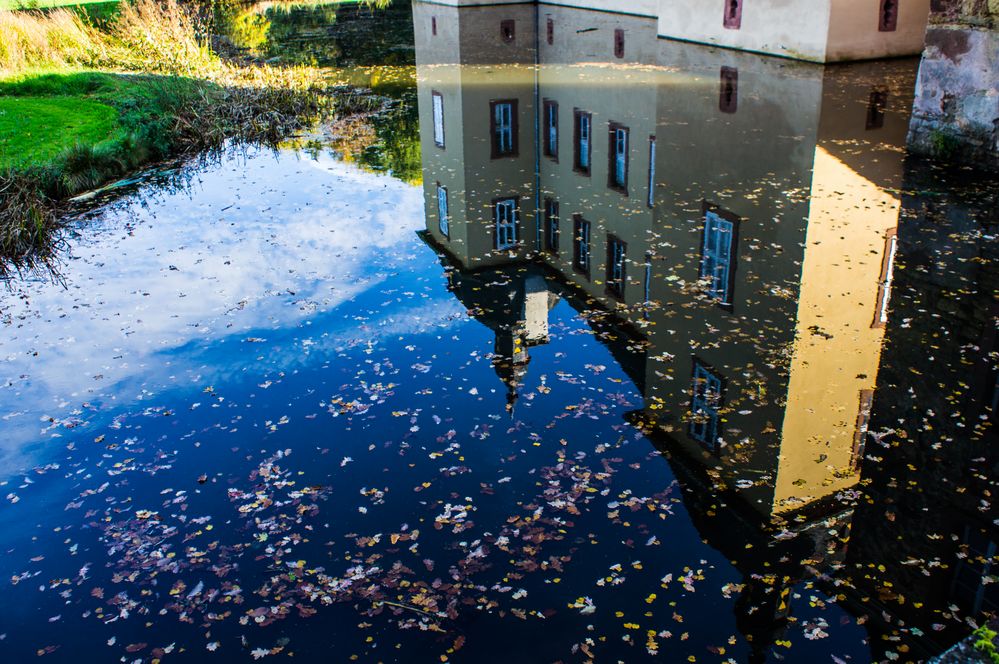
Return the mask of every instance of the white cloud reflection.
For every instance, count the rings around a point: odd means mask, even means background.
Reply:
[[[68,418],[86,401],[133,400],[144,390],[170,387],[169,377],[196,370],[207,382],[238,368],[194,365],[205,342],[255,329],[290,329],[367,291],[413,261],[414,233],[424,225],[422,190],[385,176],[374,175],[324,156],[314,160],[292,154],[261,151],[202,170],[188,191],[154,193],[114,207],[82,225],[63,269],[67,288],[40,280],[20,284],[17,292],[0,295],[0,310],[8,322],[0,339],[0,424],[4,432],[0,446],[0,475],[25,465],[24,452],[49,438],[43,417]],[[406,302],[384,313],[384,330],[424,329],[432,319],[441,322],[460,308],[443,290],[435,290],[438,301]],[[287,358],[268,357],[268,369],[301,356],[300,347],[289,347]],[[313,352],[333,341],[327,337]]]

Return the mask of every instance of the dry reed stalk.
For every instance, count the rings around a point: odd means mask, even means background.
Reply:
[[[175,0],[138,0],[134,2],[120,2],[118,15],[111,24],[106,39],[107,66],[131,70],[202,77],[220,68],[221,62],[212,52],[207,37],[207,27],[192,8],[182,6]]]
[[[62,8],[44,13],[38,11],[16,12],[0,12],[0,71],[12,72],[35,67],[60,67],[91,64],[100,57],[104,49],[103,38],[96,29],[86,23],[77,13]]]

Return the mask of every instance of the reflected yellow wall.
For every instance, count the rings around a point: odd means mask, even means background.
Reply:
[[[855,483],[859,476],[850,468],[862,390],[874,389],[885,328],[872,325],[879,309],[877,300],[887,233],[897,227],[900,205],[899,197],[878,187],[819,146],[815,153],[811,202],[799,298],[795,348],[790,371],[774,499],[775,512],[785,511]]]

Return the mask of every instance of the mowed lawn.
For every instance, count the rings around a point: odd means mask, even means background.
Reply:
[[[67,96],[33,97],[0,97],[0,170],[27,164],[50,162],[60,151],[75,144],[96,144],[109,138],[116,127],[118,112],[110,106],[95,101]]]

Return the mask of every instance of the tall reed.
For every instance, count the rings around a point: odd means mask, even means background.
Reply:
[[[36,67],[62,67],[78,65],[90,65],[102,57],[105,46],[105,37],[91,26],[77,13],[62,8],[48,12],[32,11],[18,12],[0,11],[0,74],[5,70],[9,73]]]
[[[221,62],[211,51],[207,26],[194,9],[181,5],[175,0],[137,0],[133,2],[121,2],[117,16],[109,25],[104,40],[106,47],[103,53],[105,59],[101,64],[109,67],[137,71],[203,76],[220,68]]]

